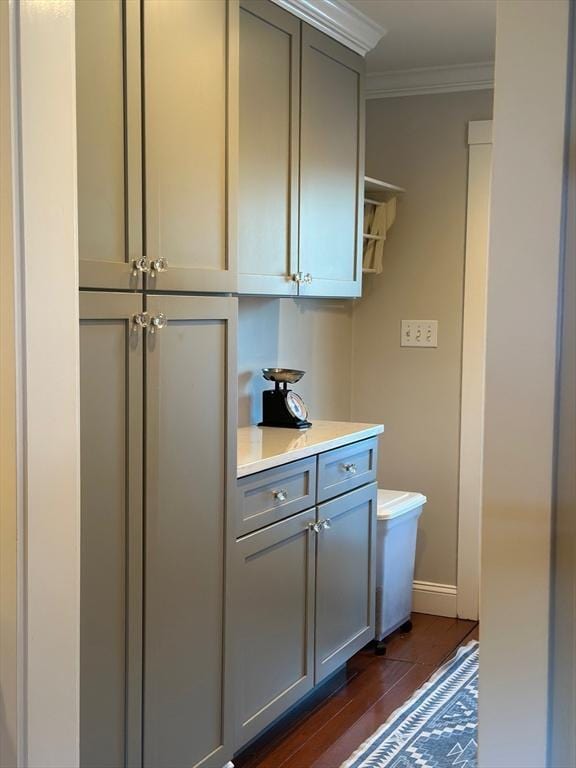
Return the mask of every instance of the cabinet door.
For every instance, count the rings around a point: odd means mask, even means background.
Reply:
[[[133,322],[133,315],[141,310],[141,296],[126,294],[82,293],[80,297],[81,489],[80,762],[84,768],[137,768],[141,760],[141,702],[142,634],[141,628],[142,572],[142,398],[143,380],[142,361],[143,339]]]
[[[228,633],[229,601],[225,584],[226,562],[230,531],[228,506],[234,497],[236,466],[236,325],[237,299],[227,298],[158,296],[148,298],[147,310],[152,318],[167,316],[167,326],[146,335],[146,439],[144,733],[144,768],[211,768],[223,766],[231,756],[232,721],[230,707]]]
[[[320,532],[317,537],[316,632],[315,665],[317,682],[324,679],[367,643],[374,638],[375,560],[377,497],[377,487],[375,483],[318,506],[318,520],[328,520],[330,527]]]
[[[150,261],[160,261],[159,269],[151,271],[147,277],[149,289],[177,291],[235,291],[237,286],[236,257],[236,218],[238,91],[238,0],[143,0],[144,47],[145,161],[146,191],[146,253]]]
[[[299,86],[300,48],[300,23],[298,19],[267,0],[242,0],[240,14],[239,210],[239,292],[250,294],[297,295],[298,286],[291,276],[297,271]]]
[[[315,535],[309,530],[315,519],[316,510],[312,509],[244,537],[236,542],[234,578],[235,592],[234,625],[236,678],[237,748],[246,743],[314,686],[313,626],[314,618],[314,559]]]
[[[77,120],[79,277],[81,288],[141,289],[141,273],[132,264],[142,257],[140,52],[140,13],[138,0],[108,0],[104,2],[81,0],[75,4],[76,44]]]
[[[300,284],[300,295],[319,296],[360,296],[361,274],[362,236],[360,211],[362,200],[364,128],[363,109],[362,58],[320,32],[303,23],[302,40],[300,184],[300,229],[299,270],[305,275],[311,275],[312,282]]]

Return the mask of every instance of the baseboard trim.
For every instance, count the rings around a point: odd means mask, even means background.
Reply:
[[[457,617],[457,586],[433,583],[421,581],[413,581],[413,611],[421,613],[430,614],[448,617]]]

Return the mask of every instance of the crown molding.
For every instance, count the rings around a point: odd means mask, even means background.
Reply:
[[[405,96],[491,89],[494,85],[494,65],[490,62],[480,63],[401,70],[382,73],[369,73],[366,78],[366,99],[372,99]]]
[[[276,4],[363,56],[374,47],[385,34],[386,30],[367,16],[359,11],[346,0],[273,0]]]

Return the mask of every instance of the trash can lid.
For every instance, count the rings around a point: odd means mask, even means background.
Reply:
[[[420,493],[416,492],[397,491],[393,490],[378,489],[378,498],[377,503],[378,507],[377,514],[378,519],[391,519],[410,511],[426,503],[427,497]]]

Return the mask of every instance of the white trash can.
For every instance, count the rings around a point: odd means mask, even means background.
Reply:
[[[404,627],[407,632],[411,629],[412,592],[418,521],[427,500],[425,496],[419,493],[378,489],[377,532],[376,620],[376,653],[385,653],[384,639],[399,627]]]

